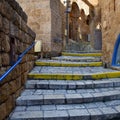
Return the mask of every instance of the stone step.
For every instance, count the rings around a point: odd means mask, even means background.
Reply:
[[[56,74],[48,73],[29,73],[28,76],[29,79],[33,79],[48,80],[52,80],[50,79],[55,80],[97,80],[101,79],[114,78],[119,78],[120,76],[120,71],[115,71],[117,72],[107,72],[101,73],[87,74],[66,74],[62,73],[60,74],[54,73]]]
[[[88,51],[83,51],[71,50],[64,50],[63,53],[102,53],[102,51],[100,50],[94,50],[90,51],[86,52]]]
[[[102,66],[102,62],[78,62],[80,63],[76,62],[72,63],[74,62],[67,62],[69,61],[65,62],[64,60],[64,62],[53,60],[39,60],[35,62],[35,65],[38,66],[47,66],[60,67],[88,67],[86,66],[91,67],[98,67]]]
[[[101,57],[98,56],[94,57],[86,56],[88,57],[84,56],[85,57],[81,56],[77,57],[79,56],[60,56],[58,57],[52,57],[52,60],[61,61],[65,61],[63,62],[67,61],[68,63],[68,61],[73,62],[100,62],[101,61]]]
[[[120,77],[120,71],[110,69],[106,69],[102,67],[60,67],[44,66],[37,66],[28,74],[28,78],[33,79],[41,79],[48,80],[46,79],[52,80],[50,79],[55,80],[95,80],[109,78],[115,78]]]
[[[32,90],[24,91],[21,96],[17,99],[16,104],[16,105],[21,106],[25,106],[42,105],[50,105],[55,104],[53,105],[60,104],[75,104],[86,103],[97,102],[101,101],[102,102],[114,100],[119,100],[120,98],[120,88],[110,88],[112,89],[107,88],[105,89],[90,89],[85,91],[81,90],[54,90],[56,91],[50,90]]]
[[[62,55],[65,56],[87,56],[85,57],[90,56],[94,56],[95,58],[95,56],[99,57],[97,56],[101,57],[102,55],[102,53],[73,53],[63,52]]]
[[[114,87],[116,88],[112,87],[108,87],[110,88],[98,88],[92,89],[94,88],[89,89],[91,88],[87,89],[81,89],[67,90],[60,90],[54,89],[56,90],[52,89],[28,89],[24,90],[24,93],[23,91],[21,95],[23,96],[30,95],[54,95],[59,94],[63,95],[70,94],[82,94],[83,93],[84,94],[91,93],[89,94],[93,93],[91,94],[103,92],[114,91],[120,91],[120,87]]]
[[[89,80],[85,81],[85,80],[78,81],[74,81],[70,80],[72,81],[60,80],[28,80],[26,84],[26,88],[29,89],[51,89],[56,90],[54,89],[65,90],[70,90],[83,89],[102,88],[116,87],[120,87],[120,80],[119,78],[115,78],[113,79],[104,79],[95,81],[93,80]]]
[[[63,105],[46,105],[28,106],[17,106],[15,110],[13,112],[10,117],[10,120],[29,120],[63,120],[119,120],[120,116],[120,100],[113,100],[115,101],[103,102],[99,102],[91,103],[81,104]]]

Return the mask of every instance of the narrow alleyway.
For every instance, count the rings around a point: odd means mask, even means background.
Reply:
[[[57,57],[52,58],[52,60],[37,60],[35,64],[36,65],[30,73],[29,73],[27,82],[24,90],[21,95],[16,101],[16,107],[10,116],[10,120],[44,120],[99,120],[109,120],[113,119],[114,120],[118,117],[119,119],[120,115],[120,79],[116,77],[120,77],[120,72],[115,70],[110,69],[106,69],[102,67],[101,57],[101,53],[77,54],[71,54],[63,53],[63,56]]]

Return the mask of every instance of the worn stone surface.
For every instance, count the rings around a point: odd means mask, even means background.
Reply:
[[[19,119],[20,116],[22,119],[36,120],[43,120],[43,112],[41,111],[29,111],[25,112],[26,111],[22,112],[15,112],[17,113],[12,116],[13,118],[9,120],[14,120]]]
[[[0,3],[0,76],[4,73],[16,62],[18,55],[19,55],[30,45],[31,45],[35,38],[35,34],[27,25],[27,17],[25,13],[24,13],[22,9],[19,5],[15,0],[1,0]],[[1,120],[6,119],[6,118],[10,113],[14,107],[15,105],[15,100],[20,94],[22,90],[26,80],[27,75],[26,72],[32,69],[34,61],[33,48],[30,53],[29,51],[29,55],[26,55],[25,59],[26,59],[27,63],[23,63],[23,62],[18,65],[2,82],[0,80],[0,112],[3,113],[0,117]],[[25,39],[25,34],[27,38],[27,42]],[[21,33],[21,34],[18,33],[22,32]]]
[[[29,17],[28,20],[28,25],[30,25],[32,29],[36,32],[36,40],[41,40],[42,42],[42,47],[44,54],[48,53],[48,52],[52,54],[52,52],[58,52],[58,54],[61,50],[62,45],[61,32],[61,15],[59,9],[60,6],[59,5],[60,1],[46,1],[48,0],[42,1],[34,1],[30,0],[29,2],[27,1],[21,0],[17,0],[26,12]],[[57,9],[54,8],[58,7],[57,8]],[[57,23],[57,28],[56,26]]]
[[[74,119],[78,120],[76,119],[85,120],[90,120],[90,115],[87,110],[81,109],[82,110],[78,109],[80,110],[69,110],[68,112],[70,116],[70,120],[76,120]]]
[[[50,120],[48,119],[57,120],[68,120],[68,115],[67,111],[61,110],[63,111],[45,111],[44,114],[44,120]]]

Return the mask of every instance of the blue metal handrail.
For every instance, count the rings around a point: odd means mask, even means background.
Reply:
[[[4,78],[7,77],[8,74],[22,61],[22,59],[26,53],[30,50],[31,50],[31,47],[32,49],[35,44],[35,42],[33,42],[22,54],[18,56],[18,58],[17,62],[6,71],[0,78],[0,82],[3,81]]]

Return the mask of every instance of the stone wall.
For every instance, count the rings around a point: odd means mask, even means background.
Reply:
[[[120,1],[118,0],[99,0],[99,4],[100,4],[102,19],[101,17],[102,27],[102,45],[103,57],[103,61],[109,65],[111,64],[112,56],[115,43],[118,35],[119,35],[120,31]]]
[[[19,5],[15,0],[0,0],[0,76],[9,68],[11,67],[11,64],[17,60],[18,55],[20,55],[27,47],[31,45],[35,38],[35,33],[26,25],[27,23],[27,16]],[[24,86],[25,82],[27,78],[27,73],[33,68],[34,62],[34,53],[33,48],[23,59],[21,63],[1,82],[0,83],[0,120],[6,120],[8,115],[9,115],[15,105],[15,101],[21,92]]]
[[[44,54],[48,52],[49,53],[53,52],[57,52],[61,51],[61,42],[59,45],[58,40],[61,40],[61,18],[59,9],[60,5],[60,1],[58,0],[17,0],[23,8],[29,17],[28,20],[28,24],[36,33],[36,40],[42,40],[42,45],[44,53]]]

